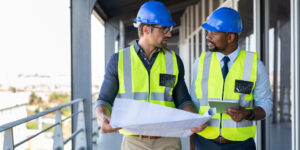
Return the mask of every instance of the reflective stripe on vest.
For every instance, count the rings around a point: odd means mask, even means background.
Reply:
[[[150,77],[148,72],[140,58],[136,52],[133,45],[131,46],[119,51],[118,73],[119,83],[119,89],[117,97],[120,98],[132,99],[147,102],[158,104],[174,108],[175,104],[172,97],[173,87],[160,86],[160,74],[175,75],[175,79],[174,88],[176,86],[179,72],[175,52],[163,49],[159,51],[154,63],[150,71]],[[120,130],[121,133],[131,135],[133,134],[123,130]]]
[[[239,54],[234,63],[229,71],[224,84],[224,80],[222,76],[220,63],[215,52],[204,52],[200,57],[198,65],[197,76],[193,81],[192,86],[195,86],[195,93],[200,104],[199,113],[202,114],[206,112],[210,108],[208,104],[208,100],[218,100],[222,101],[222,91],[224,94],[223,101],[232,101],[237,100],[239,101],[239,105],[248,109],[253,109],[253,96],[252,92],[255,85],[257,70],[257,61],[258,57],[257,53],[247,52],[242,50]],[[203,131],[198,133],[202,136],[208,139],[213,139],[221,135],[226,138],[230,140],[237,141],[243,141],[251,137],[255,137],[256,127],[253,121],[244,120],[240,122],[233,121],[229,115],[223,113],[222,118],[222,123],[221,134],[220,131],[220,113],[216,113],[209,122],[209,127]],[[250,81],[254,83],[250,94],[243,94],[234,92],[234,80],[241,80]],[[223,84],[225,85],[223,90]]]

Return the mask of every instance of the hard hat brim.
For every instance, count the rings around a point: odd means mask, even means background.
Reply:
[[[134,18],[135,23],[136,22],[139,22],[149,24],[161,25],[167,27],[171,26],[175,26],[177,24],[173,21],[169,21],[163,22],[154,21],[144,20],[138,18]]]
[[[244,32],[244,29],[240,29],[239,31],[236,31],[230,28],[226,29],[222,29],[216,28],[212,26],[207,23],[203,23],[205,24],[202,24],[202,27],[206,30],[214,32],[218,32],[216,31],[220,32],[233,33],[239,33]]]
[[[206,23],[205,23],[201,25],[203,26],[202,27],[206,30],[214,32],[219,31],[214,27],[213,27]]]

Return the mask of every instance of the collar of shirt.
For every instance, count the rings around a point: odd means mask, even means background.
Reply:
[[[230,69],[238,55],[240,51],[240,47],[238,45],[238,48],[234,51],[228,55],[227,56],[229,57],[230,61],[229,60],[228,65],[229,69]],[[225,58],[225,55],[220,52],[216,52],[218,59],[220,63],[221,67],[222,68],[224,64],[224,62],[222,60],[224,56]]]
[[[153,64],[154,64],[156,58],[158,54],[158,52],[162,49],[160,49],[153,54],[150,60],[148,60],[146,55],[139,45],[138,46],[138,41],[137,39],[134,43],[134,47],[137,54],[141,60],[148,71],[149,73],[151,69]]]
[[[134,43],[134,47],[137,53],[141,52],[145,54],[143,50],[142,50],[138,44],[138,40],[137,39]],[[157,52],[154,52],[157,53],[160,51],[161,51],[161,47],[160,50],[159,48]]]

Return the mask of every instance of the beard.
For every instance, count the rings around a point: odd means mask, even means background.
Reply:
[[[166,43],[163,39],[162,43],[161,41],[160,44],[157,45],[158,48],[167,48],[167,41]],[[167,40],[167,39],[166,38],[166,40]]]
[[[214,46],[212,47],[214,48],[209,48],[208,46],[208,49],[212,52],[220,52],[224,51],[224,48],[217,47],[215,43],[211,41],[206,41]]]
[[[162,43],[161,46],[161,48],[167,48],[167,43]]]

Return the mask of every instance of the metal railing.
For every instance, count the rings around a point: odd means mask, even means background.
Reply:
[[[97,150],[97,140],[99,136],[99,134],[100,126],[98,124],[96,115],[94,111],[93,110],[92,123],[92,136],[93,150]],[[98,92],[92,94],[92,98],[93,104],[92,102],[93,107],[92,108],[94,109],[96,102],[97,97],[96,96],[100,93]]]
[[[52,128],[54,128],[54,136],[53,149],[56,150],[62,150],[64,149],[64,145],[70,141],[75,139],[76,144],[75,145],[75,149],[87,149],[86,136],[85,130],[86,130],[85,126],[84,109],[83,105],[84,99],[75,99],[68,103],[60,105],[55,107],[25,118],[9,123],[0,126],[0,133],[4,131],[4,139],[3,150],[14,150],[15,148],[28,141],[43,133],[44,133]],[[14,143],[13,132],[13,128],[21,124],[26,123],[30,121],[46,115],[53,112],[56,112],[56,116],[54,124],[31,136],[17,143]],[[75,116],[77,116],[77,130],[69,137],[65,140],[63,140],[62,127],[62,122],[66,121],[66,120],[71,118],[71,119]],[[65,107],[70,106],[78,103],[78,111],[72,114],[68,117],[62,120],[61,117],[61,109]],[[94,130],[95,126],[93,126],[93,137],[97,137],[98,135],[98,128]],[[93,118],[94,125],[98,126],[95,118]],[[95,139],[97,138],[92,138]]]

